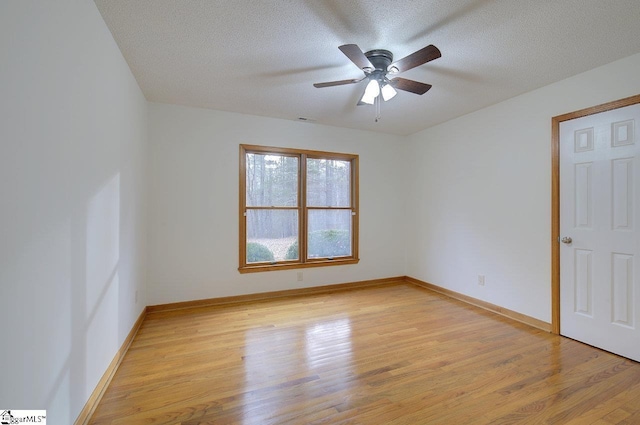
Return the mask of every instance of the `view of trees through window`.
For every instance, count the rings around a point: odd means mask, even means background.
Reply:
[[[252,153],[246,153],[246,205],[247,262],[280,261],[284,260],[288,248],[298,241],[299,225],[298,191],[299,169],[299,158],[288,156]]]
[[[308,258],[351,256],[351,188],[350,179],[351,173],[349,161],[326,159],[320,159],[308,158],[307,163],[307,192],[307,196]]]
[[[246,263],[303,262],[314,259],[331,259],[353,256],[352,233],[354,211],[353,204],[352,160],[303,154],[253,151],[246,151],[244,160]],[[300,243],[306,247],[306,258],[301,258]]]

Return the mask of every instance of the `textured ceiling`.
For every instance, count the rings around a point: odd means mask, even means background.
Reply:
[[[640,52],[640,0],[259,0],[94,0],[148,101],[208,108],[295,120],[302,117],[329,125],[406,135],[618,59]],[[352,43],[359,45],[362,50],[388,49],[399,59],[429,44],[435,44],[441,51],[443,57],[399,75],[431,84],[433,89],[421,96],[403,91],[382,106],[382,119],[376,123],[374,106],[356,106],[366,83],[317,89],[313,83],[362,77],[363,73],[338,50],[338,46]]]

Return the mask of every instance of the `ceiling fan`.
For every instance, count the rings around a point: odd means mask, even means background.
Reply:
[[[355,44],[346,44],[338,47],[350,60],[364,72],[364,77],[357,79],[352,79],[320,83],[315,83],[313,87],[320,88],[358,83],[364,80],[369,80],[358,105],[373,104],[381,96],[384,101],[388,101],[397,94],[396,89],[406,91],[420,95],[426,93],[432,86],[428,84],[399,77],[388,77],[411,69],[441,57],[441,53],[437,47],[429,45],[393,63],[393,55],[390,51],[381,49],[372,50],[365,53]]]

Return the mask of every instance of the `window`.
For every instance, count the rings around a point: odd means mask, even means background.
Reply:
[[[240,145],[240,273],[247,272],[358,263],[358,155],[258,146]]]

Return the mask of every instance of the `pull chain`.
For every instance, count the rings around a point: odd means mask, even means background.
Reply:
[[[376,111],[376,113],[375,122],[378,122],[381,118],[381,95],[378,95],[374,100]]]

